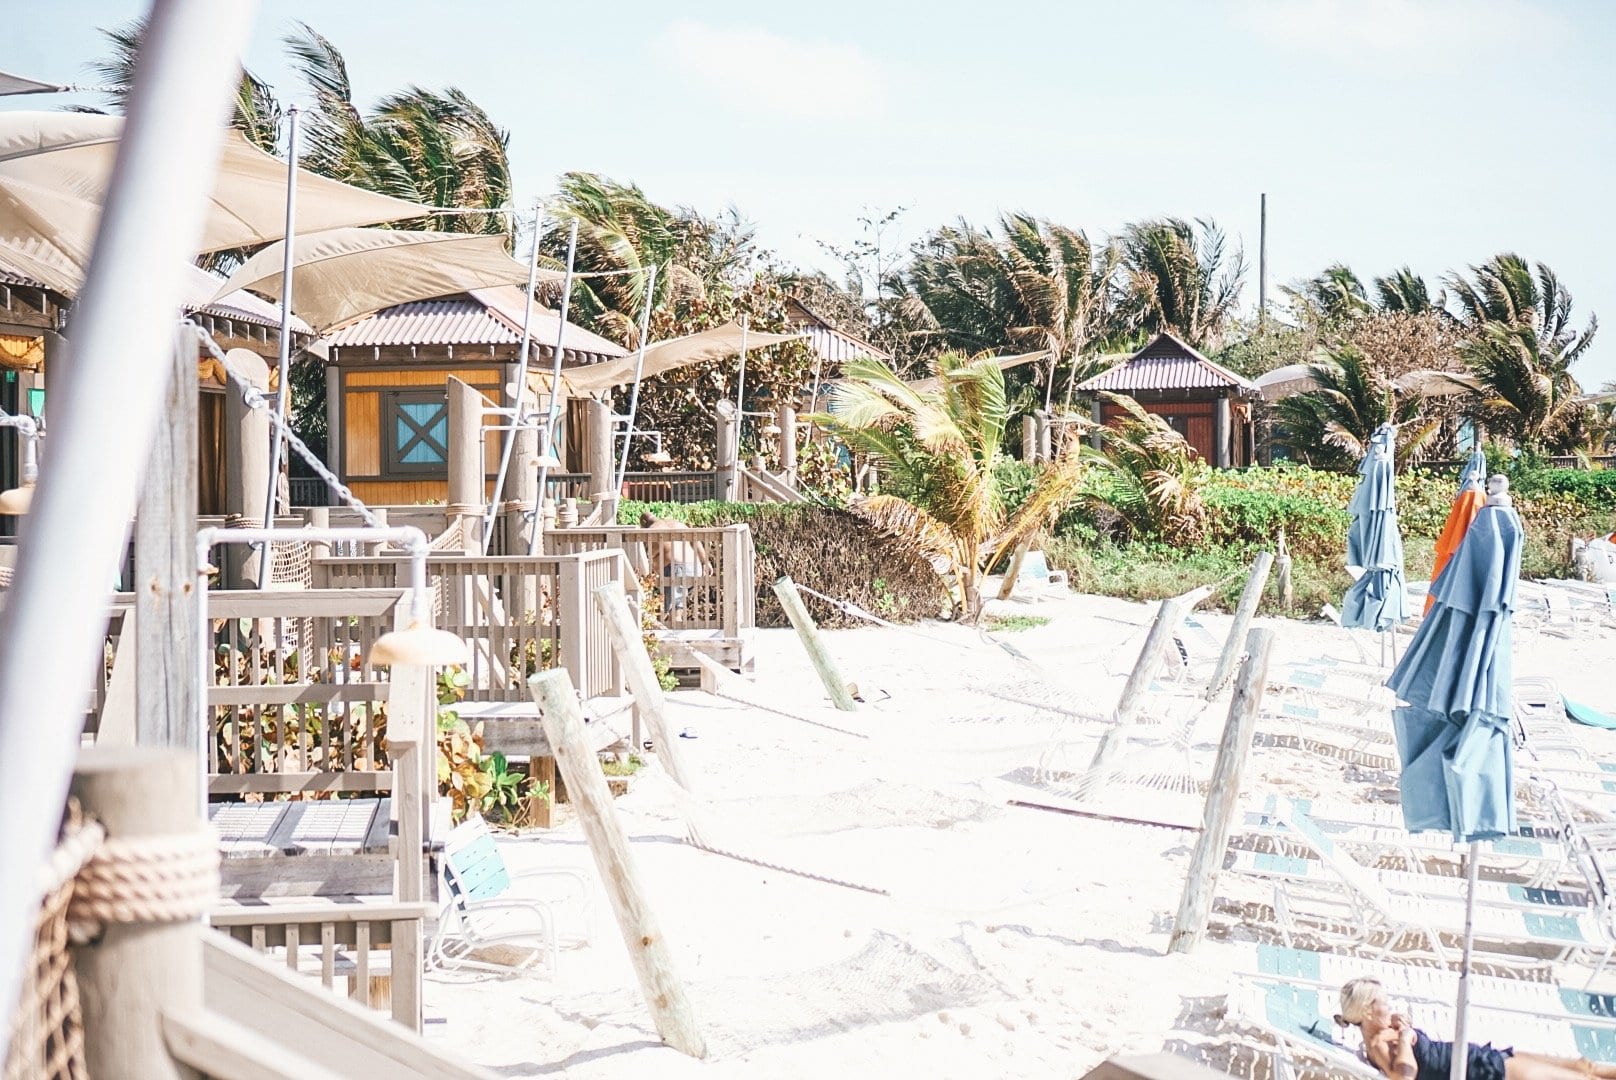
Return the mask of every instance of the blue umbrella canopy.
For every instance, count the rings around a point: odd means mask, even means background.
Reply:
[[[1400,784],[1405,823],[1409,830],[1449,830],[1458,841],[1489,839],[1509,834],[1515,827],[1513,783],[1511,623],[1524,534],[1518,516],[1508,505],[1488,505],[1473,520],[1458,551],[1433,586],[1434,604],[1387,683],[1405,705],[1395,711],[1394,724],[1402,767]]]
[[[1478,447],[1471,451],[1459,475],[1459,491],[1463,491],[1473,483],[1478,486],[1484,485],[1487,477],[1487,465],[1485,453]]]
[[[1394,455],[1393,444],[1395,429],[1385,424],[1371,438],[1370,446],[1360,467],[1360,480],[1347,507],[1352,518],[1347,537],[1347,565],[1363,571],[1343,598],[1341,625],[1383,631],[1407,619],[1410,613],[1403,573],[1403,550],[1396,512]]]

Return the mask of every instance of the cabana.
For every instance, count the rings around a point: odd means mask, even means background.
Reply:
[[[1148,412],[1161,417],[1209,463],[1220,468],[1249,466],[1255,459],[1254,429],[1251,420],[1251,402],[1261,398],[1261,391],[1252,382],[1214,362],[1171,333],[1163,331],[1125,361],[1078,385],[1076,392],[1090,399],[1096,423],[1110,423],[1123,415],[1123,409],[1100,396],[1104,391],[1134,398]]]

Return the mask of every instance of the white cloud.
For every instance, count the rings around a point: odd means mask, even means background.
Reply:
[[[715,26],[691,20],[679,20],[666,27],[657,44],[664,60],[683,80],[701,90],[713,104],[722,104],[738,111],[825,120],[866,115],[884,108],[888,87],[887,78],[873,59],[852,45],[789,38],[761,28]]]
[[[1240,14],[1261,36],[1280,46],[1372,63],[1390,61],[1448,65],[1456,61],[1558,40],[1567,28],[1559,15],[1526,0],[1243,0]]]

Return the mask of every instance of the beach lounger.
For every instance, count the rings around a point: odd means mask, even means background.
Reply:
[[[1336,925],[1356,944],[1367,945],[1375,935],[1387,936],[1381,955],[1389,954],[1404,936],[1417,935],[1444,961],[1457,958],[1457,950],[1446,942],[1461,937],[1464,927],[1463,880],[1452,879],[1452,893],[1445,896],[1395,894],[1378,880],[1373,871],[1348,855],[1305,814],[1282,802],[1278,816],[1329,872],[1327,879],[1298,882],[1274,878],[1274,907],[1280,933],[1288,946],[1306,922],[1313,930]],[[1519,957],[1524,950],[1554,953],[1563,959],[1581,956],[1597,957],[1602,972],[1613,950],[1604,919],[1593,909],[1566,909],[1552,913],[1509,908],[1478,906],[1472,913],[1478,949],[1501,960]],[[1325,916],[1319,909],[1328,906],[1336,910]]]
[[[1553,914],[1592,909],[1595,899],[1592,891],[1571,887],[1541,887],[1516,883],[1486,880],[1476,884],[1476,900],[1479,905]],[[1247,876],[1308,883],[1329,883],[1333,871],[1318,860],[1302,856],[1243,850],[1231,852],[1230,869]],[[1363,867],[1363,871],[1394,897],[1432,898],[1440,901],[1452,898],[1456,886],[1462,886],[1463,878],[1412,871]]]
[[[467,968],[507,973],[532,971],[540,955],[548,955],[552,976],[558,971],[560,936],[557,929],[555,900],[533,894],[531,886],[540,881],[565,883],[566,898],[578,902],[584,932],[571,940],[588,941],[589,883],[583,874],[572,869],[544,868],[511,874],[483,818],[474,814],[450,833],[444,848],[444,876],[447,887],[444,915],[430,955],[429,966]],[[527,956],[516,963],[506,964],[488,961],[475,955],[496,946],[524,946]]]
[[[1278,1044],[1275,1055],[1275,1076],[1294,1078],[1300,1070],[1292,1052],[1324,1063],[1332,1071],[1367,1080],[1380,1075],[1345,1038],[1349,1033],[1335,1027],[1333,1019],[1339,984],[1293,976],[1236,976],[1229,997],[1229,1012],[1275,1037]],[[1498,1008],[1472,1001],[1469,1026],[1477,1041],[1569,1058],[1584,1057],[1603,1063],[1616,1062],[1616,1026],[1598,1017],[1572,1019],[1561,1014],[1541,1014],[1517,1007]],[[1434,1038],[1451,1037],[1453,1026],[1451,999],[1432,1000],[1400,992],[1396,983],[1386,984],[1394,1009],[1408,1014],[1415,1024]]]

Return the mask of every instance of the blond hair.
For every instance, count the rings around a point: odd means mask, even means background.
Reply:
[[[1374,1002],[1384,994],[1383,986],[1378,980],[1371,978],[1358,978],[1349,981],[1342,986],[1340,993],[1340,1011],[1335,1018],[1339,1025],[1361,1025],[1368,1017],[1369,1011]]]

